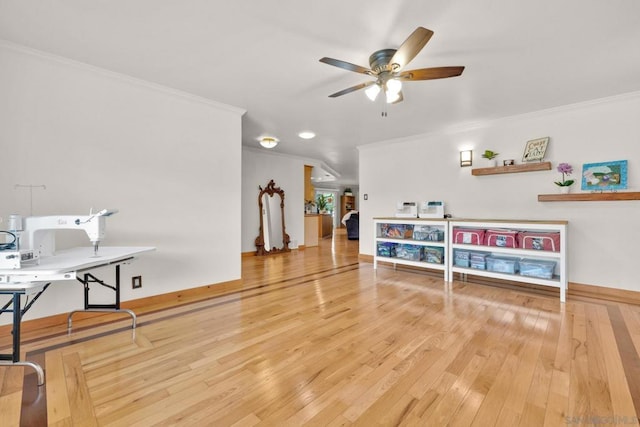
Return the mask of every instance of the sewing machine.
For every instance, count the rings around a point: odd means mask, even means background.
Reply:
[[[416,202],[397,202],[396,206],[396,210],[395,217],[402,218],[417,218],[418,215],[417,204]]]
[[[84,290],[84,309],[72,310],[67,317],[67,328],[71,331],[73,314],[79,312],[103,312],[128,314],[132,319],[132,329],[136,329],[136,314],[131,310],[122,308],[120,290],[121,286],[120,271],[122,265],[128,264],[141,254],[156,249],[152,247],[103,247],[98,256],[98,246],[105,236],[105,219],[118,211],[105,209],[94,214],[30,217],[23,218],[17,215],[12,215],[9,222],[9,235],[15,237],[14,242],[8,242],[9,249],[0,250],[0,296],[10,296],[10,300],[0,307],[0,313],[12,313],[12,319],[12,349],[10,353],[0,351],[0,366],[26,366],[36,370],[38,386],[43,385],[45,378],[43,369],[36,363],[21,359],[20,336],[22,318],[31,307],[50,286],[53,282],[76,280],[83,284]],[[94,248],[80,247],[65,249],[55,252],[55,231],[63,229],[83,230],[88,236]],[[99,285],[114,291],[114,303],[106,303],[101,299],[100,303],[90,303],[90,285]],[[95,270],[104,269],[108,267],[115,267],[114,286],[97,277]],[[33,262],[28,253],[37,258],[37,262]],[[26,301],[22,305],[22,297],[26,297]]]
[[[19,229],[19,224],[14,225],[15,231],[19,236],[18,240],[19,244],[18,250],[27,251],[33,251],[33,258],[38,259],[42,257],[51,256],[55,253],[55,230],[67,229],[72,230],[83,230],[87,234],[94,249],[94,256],[97,256],[100,241],[104,239],[106,226],[106,217],[111,216],[119,211],[115,209],[105,209],[95,213],[90,212],[89,215],[62,215],[25,217],[23,221],[23,228]]]
[[[418,214],[418,218],[444,218],[444,201],[427,201],[425,202],[421,202],[419,207]]]

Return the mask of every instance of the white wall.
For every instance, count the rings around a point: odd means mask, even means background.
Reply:
[[[374,255],[372,217],[393,216],[396,201],[444,200],[447,212],[457,217],[515,219],[565,219],[569,221],[569,281],[579,283],[639,291],[636,262],[640,238],[640,201],[592,202],[537,202],[537,194],[558,193],[554,183],[562,177],[555,169],[561,161],[573,165],[577,182],[573,187],[574,192],[580,192],[580,174],[583,163],[619,160],[629,160],[629,191],[640,191],[640,92],[623,96],[555,109],[480,125],[471,129],[419,136],[360,147],[359,162],[360,178],[359,205],[361,214],[360,253]],[[551,137],[545,159],[551,161],[553,169],[549,171],[472,177],[470,168],[459,167],[459,150],[472,148],[474,167],[484,167],[481,151],[488,149],[501,153],[497,160],[514,159],[520,164],[526,141],[545,136]],[[369,201],[363,201],[363,194],[368,194]]]
[[[0,43],[0,136],[2,160],[0,171],[0,216],[6,218],[11,212],[29,216],[30,204],[28,190],[14,188],[16,184],[45,184],[47,189],[33,191],[33,215],[87,214],[89,209],[116,208],[121,212],[107,219],[107,235],[104,246],[156,246],[157,251],[141,258],[123,269],[122,300],[128,300],[237,279],[241,276],[240,248],[241,244],[241,110],[91,67],[25,49],[14,45]],[[82,303],[82,285],[74,281],[55,283],[27,313],[27,319],[79,309]],[[86,236],[70,232],[58,232],[58,246],[89,245]],[[130,284],[132,275],[143,275],[143,289],[132,290]],[[112,269],[99,273],[111,281]]]
[[[264,188],[272,178],[277,186],[285,192],[285,229],[291,240],[290,249],[304,244],[304,170],[305,160],[300,158],[285,156],[259,149],[246,148],[242,149],[242,252],[251,252],[256,250],[255,240],[258,235],[260,222],[258,202],[259,186]]]
[[[317,160],[288,155],[260,148],[242,147],[242,252],[246,253],[256,251],[255,240],[259,233],[258,186],[265,187],[272,178],[277,186],[285,190],[285,211],[286,231],[291,240],[290,248],[294,249],[304,244],[304,165],[317,165]],[[316,190],[323,189],[331,191],[338,191],[337,207],[339,204],[339,197],[344,187],[332,182],[315,183]],[[356,195],[359,187],[350,185]],[[337,217],[338,224],[342,217]]]

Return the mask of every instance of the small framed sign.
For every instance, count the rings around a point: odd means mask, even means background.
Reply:
[[[526,144],[522,162],[542,161],[545,155],[545,154],[549,140],[549,136],[528,141]]]

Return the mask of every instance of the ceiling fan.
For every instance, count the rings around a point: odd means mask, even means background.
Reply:
[[[355,72],[374,77],[376,80],[359,84],[329,95],[329,97],[335,98],[361,89],[368,88],[364,91],[373,102],[380,92],[384,91],[387,103],[397,103],[403,101],[402,86],[402,81],[428,80],[460,76],[464,70],[465,66],[455,66],[426,68],[403,71],[404,67],[416,56],[432,37],[433,31],[419,26],[402,44],[398,49],[383,49],[375,52],[369,57],[370,69],[347,62],[327,57],[320,58],[321,62]]]

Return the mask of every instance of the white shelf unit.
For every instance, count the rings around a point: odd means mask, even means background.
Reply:
[[[448,243],[449,229],[447,220],[441,219],[403,218],[390,217],[386,218],[373,218],[374,224],[374,239],[375,245],[373,266],[375,270],[379,261],[393,263],[395,268],[397,264],[443,271],[445,281],[448,276]],[[406,244],[427,247],[442,248],[444,260],[442,264],[428,262],[425,260],[419,261],[406,259],[395,257],[378,256],[378,243],[385,243]],[[422,240],[406,237],[407,238],[387,237],[383,235],[382,228],[385,224],[397,226],[429,226],[441,230],[444,238],[440,241]]]
[[[453,274],[458,273],[533,284],[560,288],[560,301],[564,303],[566,299],[566,291],[568,287],[567,266],[567,235],[568,221],[527,221],[499,220],[485,220],[467,219],[459,220],[451,219],[449,223],[449,231],[448,236],[452,236],[449,244],[446,258],[448,265],[448,282],[453,281]],[[453,243],[453,228],[462,228],[492,230],[511,230],[541,232],[560,232],[560,250],[556,252],[543,250],[512,248],[469,244],[459,244]],[[551,260],[556,262],[553,278],[548,279],[476,269],[456,266],[454,262],[454,253],[455,249],[476,252],[480,252],[492,255],[543,260]]]

